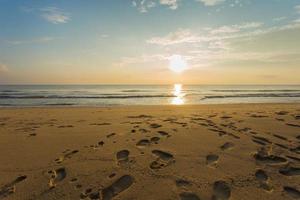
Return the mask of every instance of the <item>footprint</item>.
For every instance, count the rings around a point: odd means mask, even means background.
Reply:
[[[118,162],[121,163],[128,162],[129,158],[129,155],[131,153],[127,150],[122,150],[118,152],[117,151],[116,157]]]
[[[159,158],[156,159],[156,160],[150,163],[150,168],[153,169],[160,169],[166,167],[174,162],[175,162],[174,156],[172,154],[159,150],[153,150],[152,153]]]
[[[286,155],[286,157],[295,161],[296,161],[300,162],[300,158],[299,158],[292,156]]]
[[[99,200],[100,198],[100,193],[98,192],[94,192],[90,194],[89,195],[89,199],[94,200]]]
[[[260,169],[256,171],[255,176],[258,181],[259,181],[260,187],[261,188],[269,192],[272,192],[273,191],[273,187],[269,184],[269,178],[267,174],[262,170]]]
[[[74,183],[78,181],[78,179],[76,178],[72,178],[70,181],[70,183]]]
[[[110,134],[109,134],[105,137],[110,138],[116,135],[116,133],[112,133]]]
[[[223,150],[229,150],[233,148],[234,147],[234,143],[230,142],[227,142],[220,147],[221,149],[221,150],[225,151]]]
[[[216,165],[219,159],[219,156],[214,154],[210,154],[206,156],[206,163],[207,165],[216,167]]]
[[[288,123],[286,123],[286,125],[294,127],[298,127],[299,129],[300,125],[296,124]]]
[[[157,156],[161,159],[165,161],[169,161],[174,159],[173,155],[169,153],[159,150],[153,150],[152,153]]]
[[[189,186],[192,184],[188,181],[183,179],[177,179],[175,182],[177,187],[184,187]]]
[[[273,134],[273,136],[285,141],[287,140],[287,138],[277,134]]]
[[[264,182],[268,181],[269,177],[267,175],[263,170],[260,169],[256,171],[255,176],[258,181],[263,182]]]
[[[266,146],[265,145],[267,144],[259,140],[253,139],[252,140],[252,141],[260,145]]]
[[[58,164],[62,163],[65,159],[69,159],[75,154],[79,152],[79,150],[74,150],[70,152],[67,152],[70,150],[66,150],[64,155],[56,159],[55,160],[56,163]]]
[[[62,168],[59,168],[55,170],[49,171],[49,173],[51,176],[51,178],[49,182],[49,186],[50,188],[54,188],[58,182],[60,182],[65,179],[67,175],[66,171],[64,167],[60,167]]]
[[[259,153],[258,153],[254,155],[255,160],[260,163],[265,164],[283,164],[287,162],[287,158],[286,160],[285,158],[273,155],[262,155]]]
[[[212,199],[215,200],[228,200],[230,198],[231,194],[231,189],[229,185],[224,181],[216,181],[213,186],[213,194]]]
[[[150,141],[147,139],[143,139],[141,140],[138,142],[137,142],[136,146],[139,147],[145,147],[150,145]]]
[[[285,145],[277,143],[275,143],[273,144],[284,149],[288,149],[289,148]]]
[[[104,141],[99,141],[98,144],[98,146],[103,146],[104,145]]]
[[[299,199],[300,197],[300,191],[292,187],[291,187],[286,186],[283,188],[286,193],[291,197],[295,199]]]
[[[179,194],[180,200],[200,200],[200,199],[196,194],[189,192],[184,192]]]
[[[70,157],[79,152],[79,150],[74,150],[69,153],[65,154],[65,156],[63,157],[68,158],[72,158]]]
[[[288,168],[280,169],[279,172],[280,173],[286,176],[296,176],[300,175],[300,168],[290,167],[286,167]]]
[[[111,174],[107,177],[112,178],[116,176],[116,173],[113,173]]]
[[[81,184],[77,184],[76,183],[75,188],[78,189],[82,188],[82,185]]]
[[[264,142],[262,143],[267,143],[271,144],[272,142],[269,140],[263,137],[257,136],[252,136],[253,139],[259,141]]]
[[[280,111],[278,112],[274,112],[278,115],[286,115],[290,112],[284,111]]]
[[[222,116],[219,118],[224,119],[231,119],[233,117],[229,116]]]
[[[157,144],[160,139],[159,137],[153,137],[150,139],[151,143],[156,143]]]
[[[128,175],[124,175],[118,179],[111,185],[105,188],[101,191],[101,199],[104,200],[109,200],[113,199],[113,197],[117,196],[117,195],[126,190],[134,183],[134,179],[132,176]]]
[[[158,132],[161,136],[170,137],[169,133],[168,133],[164,131],[158,131]]]
[[[152,118],[152,116],[148,115],[147,115],[141,114],[143,115],[133,116],[128,116],[126,117],[134,119],[139,118]]]
[[[151,125],[150,123],[150,128],[156,128],[154,129],[162,127],[162,125],[154,123],[152,123]]]
[[[99,192],[93,192],[92,194],[93,189],[91,188],[86,188],[88,189],[84,189],[86,190],[80,194],[80,198],[83,199],[84,199],[89,196],[90,199],[99,199],[100,197],[100,196]]]
[[[25,180],[26,178],[27,180],[27,176],[26,175],[22,175],[22,176],[17,177],[15,180],[7,184],[0,188],[0,198],[5,198],[12,194],[16,192],[16,184]]]
[[[300,154],[300,145],[294,148],[292,148],[289,150],[298,154]]]

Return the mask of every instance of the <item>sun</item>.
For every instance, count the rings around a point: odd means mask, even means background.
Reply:
[[[187,69],[187,63],[185,59],[180,55],[171,55],[173,56],[169,57],[169,69],[174,72],[177,73],[181,73]]]

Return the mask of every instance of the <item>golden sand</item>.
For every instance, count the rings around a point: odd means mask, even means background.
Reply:
[[[0,108],[0,199],[80,199],[165,200],[178,199],[182,200],[213,199],[219,200],[266,199],[300,199],[300,104],[242,104],[238,105],[162,106],[141,106],[94,108]]]

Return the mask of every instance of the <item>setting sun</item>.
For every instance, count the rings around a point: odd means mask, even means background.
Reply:
[[[171,70],[176,73],[181,73],[187,69],[187,63],[185,59],[180,55],[172,55],[169,59],[169,66],[170,70]]]

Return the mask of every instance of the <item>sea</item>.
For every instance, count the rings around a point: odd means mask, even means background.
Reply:
[[[223,104],[246,103],[300,103],[300,85],[193,85],[174,84],[170,85],[0,85],[0,107],[27,107],[50,106],[107,106],[130,105],[183,105],[206,104]]]

